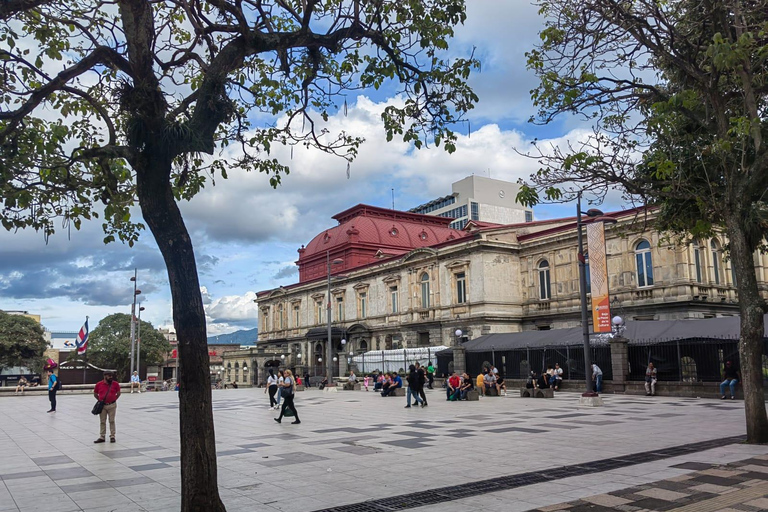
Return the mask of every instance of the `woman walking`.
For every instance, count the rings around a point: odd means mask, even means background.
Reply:
[[[268,370],[269,374],[267,381],[267,387],[264,391],[269,393],[270,405],[270,409],[274,409],[277,403],[275,396],[278,390],[277,379],[274,374],[271,368]]]
[[[280,388],[280,392],[284,400],[279,417],[273,419],[280,424],[287,408],[289,408],[294,412],[295,420],[291,424],[300,424],[301,422],[294,404],[295,388],[295,383],[290,370],[285,370],[283,383]]]

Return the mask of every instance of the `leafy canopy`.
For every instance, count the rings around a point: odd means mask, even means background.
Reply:
[[[78,228],[84,219],[101,218],[108,243],[118,238],[132,245],[143,226],[132,219],[130,210],[135,198],[135,171],[160,162],[168,165],[176,199],[190,199],[206,185],[234,170],[265,172],[276,187],[290,168],[273,157],[274,147],[302,145],[331,153],[352,162],[363,139],[346,132],[330,133],[323,124],[329,115],[345,108],[348,93],[395,83],[403,104],[388,107],[382,116],[388,139],[399,137],[417,147],[430,143],[455,151],[454,126],[478,99],[465,82],[478,62],[470,55],[460,58],[447,52],[454,26],[465,21],[464,0],[230,0],[146,2],[142,0],[11,0],[0,9],[0,117],[0,219],[7,230],[31,227],[48,235],[56,231],[55,219]]]
[[[26,316],[10,314],[0,311],[0,369],[16,366],[23,366],[31,368],[35,371],[40,371],[43,362],[42,358],[44,351],[48,348],[48,344],[44,337],[43,329],[38,322]]]

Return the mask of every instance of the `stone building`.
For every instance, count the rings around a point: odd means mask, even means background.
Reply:
[[[486,334],[566,328],[580,325],[580,314],[576,219],[571,218],[503,225],[470,220],[461,231],[450,228],[451,219],[360,205],[334,216],[339,224],[317,235],[306,247],[299,248],[299,283],[257,293],[260,321],[258,347],[224,356],[224,367],[237,363],[241,380],[243,366],[247,364],[250,383],[263,382],[266,367],[288,367],[317,376],[324,373],[329,308],[331,314],[334,375],[345,372],[348,356],[368,351],[457,344],[457,330],[465,340]],[[665,320],[727,316],[739,313],[731,265],[723,256],[724,236],[681,245],[652,230],[640,209],[606,214],[617,222],[605,226],[607,262],[612,309],[629,320]],[[768,255],[755,254],[760,292],[768,298]]]

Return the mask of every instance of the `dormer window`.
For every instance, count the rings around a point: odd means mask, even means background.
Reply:
[[[396,227],[393,226],[390,230],[389,233],[393,237],[398,235],[399,233],[399,232]]]
[[[324,243],[328,243],[330,240],[330,236],[327,232],[324,234],[323,241]]]
[[[422,241],[426,241],[428,237],[428,235],[426,231],[422,231],[419,236]]]

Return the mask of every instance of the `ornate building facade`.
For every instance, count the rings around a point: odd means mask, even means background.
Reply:
[[[251,384],[263,382],[268,367],[286,367],[314,375],[323,373],[330,309],[334,374],[344,373],[348,356],[368,351],[457,344],[457,330],[468,340],[484,334],[565,328],[580,325],[580,313],[576,218],[569,218],[505,225],[469,221],[462,231],[450,228],[450,219],[359,205],[333,217],[339,224],[317,235],[306,247],[299,248],[299,283],[257,293],[260,316],[258,347],[226,354],[223,362],[251,368]],[[634,320],[705,318],[738,314],[737,296],[730,264],[721,251],[726,241],[722,236],[680,245],[649,228],[644,211],[630,210],[606,214],[617,222],[606,225],[605,237],[612,312]],[[768,297],[768,255],[755,254],[761,294]]]

